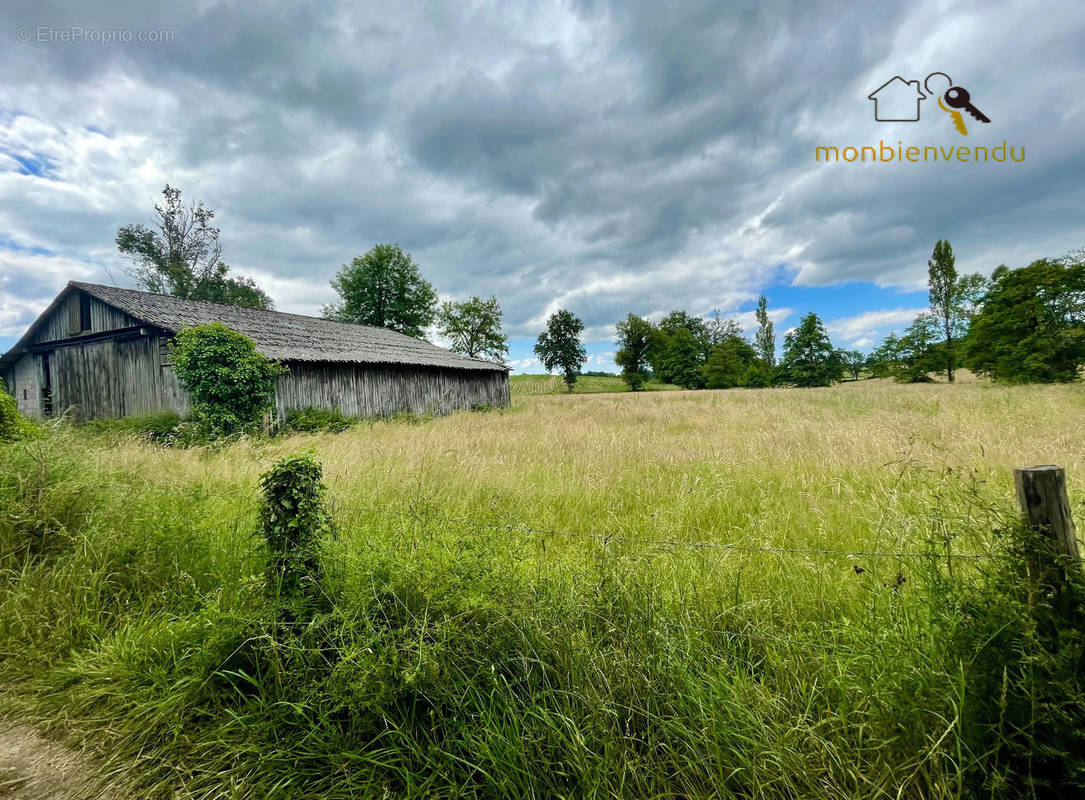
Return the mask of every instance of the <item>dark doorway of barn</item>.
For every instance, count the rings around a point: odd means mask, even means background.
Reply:
[[[53,407],[52,384],[50,351],[42,354],[42,386],[41,395],[42,413],[45,418],[53,417]]]

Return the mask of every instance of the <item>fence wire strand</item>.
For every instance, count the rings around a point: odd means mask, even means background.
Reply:
[[[521,523],[478,520],[431,513],[422,513],[415,511],[382,510],[383,513],[410,518],[418,522],[435,519],[452,523],[490,529],[543,535],[590,539],[603,542],[622,542],[665,547],[789,555],[824,555],[840,557],[859,558],[926,559],[946,556],[959,559],[990,560],[1008,558],[1006,554],[982,553],[946,553],[890,551],[870,551],[749,545],[703,541],[684,541],[672,539],[644,538],[615,533],[592,533],[540,528]]]

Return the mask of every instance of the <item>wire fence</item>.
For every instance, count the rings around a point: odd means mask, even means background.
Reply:
[[[522,534],[589,539],[607,544],[611,542],[620,542],[659,547],[698,549],[789,555],[819,555],[852,558],[926,559],[950,557],[956,559],[979,560],[994,560],[1010,558],[1008,554],[1000,553],[916,552],[877,550],[849,550],[826,548],[786,547],[680,539],[631,536],[616,532],[596,533],[544,528],[518,522],[476,519],[446,515],[429,511],[380,509],[379,513],[409,518],[419,523],[434,520],[455,524]]]

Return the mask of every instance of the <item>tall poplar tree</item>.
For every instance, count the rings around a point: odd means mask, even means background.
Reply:
[[[767,314],[767,297],[762,294],[759,298],[755,314],[759,327],[755,335],[755,346],[758,356],[765,365],[770,368],[775,365],[776,358],[775,351],[776,347],[773,323]]]

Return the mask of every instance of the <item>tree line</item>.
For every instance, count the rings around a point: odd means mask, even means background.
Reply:
[[[943,373],[951,383],[959,367],[1007,383],[1052,383],[1078,380],[1085,360],[1085,250],[1077,250],[1059,258],[1042,258],[1016,270],[1000,264],[988,278],[980,274],[958,275],[954,253],[949,241],[939,240],[928,263],[929,307],[901,334],[891,333],[871,354],[867,362],[874,377],[891,377],[900,382],[929,382],[931,373]]]
[[[1013,270],[1002,264],[989,276],[958,274],[951,242],[939,239],[928,262],[929,307],[902,334],[892,333],[868,355],[834,346],[822,320],[812,311],[785,335],[778,360],[775,332],[764,294],[754,310],[758,326],[751,340],[745,337],[738,323],[715,310],[706,318],[675,309],[657,322],[630,313],[616,324],[615,361],[629,387],[636,392],[652,379],[689,389],[788,386],[826,386],[849,377],[889,377],[901,382],[930,381],[932,373],[942,373],[951,383],[960,367],[1004,382],[1057,382],[1077,380],[1085,360],[1085,249]],[[379,244],[341,267],[331,284],[340,299],[322,309],[326,319],[382,327],[422,339],[432,327],[450,343],[450,349],[471,357],[505,361],[509,343],[501,328],[502,310],[495,296],[442,303],[410,255],[395,244]],[[223,259],[213,212],[199,203],[183,206],[180,191],[167,185],[154,209],[155,226],[127,225],[119,229],[115,242],[131,264],[129,273],[143,289],[189,298],[271,309],[271,298],[249,278],[231,276]],[[560,373],[571,390],[588,358],[582,340],[585,324],[568,309],[559,309],[550,316],[533,349],[547,371]]]

